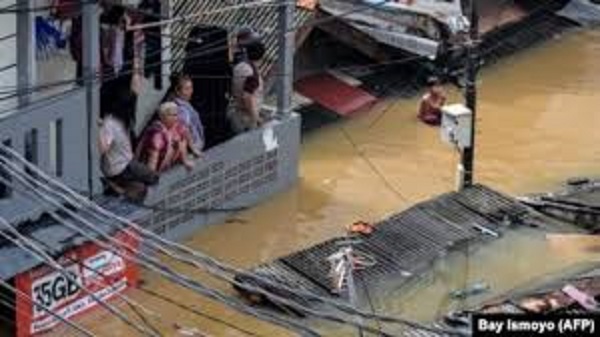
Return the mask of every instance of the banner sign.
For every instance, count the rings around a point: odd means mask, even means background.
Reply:
[[[35,303],[40,304],[63,318],[70,319],[87,311],[99,305],[90,293],[103,300],[109,300],[116,294],[122,292],[129,287],[136,284],[138,280],[138,266],[123,257],[132,256],[123,248],[119,248],[118,254],[104,249],[93,242],[68,250],[57,262],[65,269],[69,277],[47,265],[40,266],[15,276],[15,285],[17,289],[31,297],[35,302],[17,295],[16,304],[17,337],[31,337],[51,329],[61,322]],[[136,252],[139,247],[139,238],[129,233],[120,232],[114,237]],[[89,292],[85,291],[78,286],[83,285]]]

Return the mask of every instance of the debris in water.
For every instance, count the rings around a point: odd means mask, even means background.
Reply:
[[[563,287],[562,291],[584,308],[591,311],[598,310],[599,306],[593,296],[591,296],[572,285],[570,284]]]
[[[499,238],[500,237],[499,233],[488,228],[477,224],[473,224],[472,227],[478,230],[483,234],[491,236],[495,238]]]
[[[198,329],[196,328],[192,328],[184,327],[176,323],[172,326],[177,330],[179,336],[194,337],[212,337],[202,332]]]
[[[449,325],[453,327],[465,327],[467,328],[471,326],[471,314],[467,312],[450,312],[444,316],[444,321]]]
[[[245,219],[239,218],[231,218],[227,220],[226,219],[226,223],[233,223],[246,224],[249,222]]]
[[[464,299],[471,296],[475,296],[489,291],[490,289],[489,285],[483,282],[477,282],[463,289],[455,290],[450,293],[450,297],[454,299]]]

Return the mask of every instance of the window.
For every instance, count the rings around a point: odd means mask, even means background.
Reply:
[[[50,124],[50,139],[49,143],[50,149],[50,163],[52,172],[58,177],[61,177],[63,173],[63,133],[62,120],[58,119]]]
[[[2,181],[0,181],[0,200],[3,199],[10,198],[12,193],[10,186],[8,186]],[[5,170],[0,167],[0,177],[9,181],[11,181],[11,178],[9,174]],[[2,144],[7,147],[11,147],[11,140],[6,140],[2,142]],[[7,155],[9,154],[5,152],[0,149],[0,154],[9,156]]]
[[[32,129],[26,133],[25,138],[25,145],[24,149],[25,153],[25,159],[34,165],[38,163],[38,134],[37,129]],[[26,168],[26,172],[31,175],[32,174],[31,170],[27,169]]]

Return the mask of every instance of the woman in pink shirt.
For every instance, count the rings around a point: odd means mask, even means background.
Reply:
[[[188,148],[187,139],[189,138],[187,128],[179,122],[178,109],[177,103],[169,102],[161,104],[158,114],[159,119],[154,121],[146,130],[142,136],[136,152],[137,158],[148,166],[153,172],[163,172],[167,170],[180,162],[189,169],[193,168],[194,164],[188,157]]]

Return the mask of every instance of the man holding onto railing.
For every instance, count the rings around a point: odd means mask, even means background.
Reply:
[[[262,125],[266,118],[261,115],[262,105],[264,96],[263,87],[263,79],[260,73],[259,68],[260,63],[264,56],[266,51],[263,42],[256,41],[245,46],[247,60],[239,63],[233,68],[232,91],[232,102],[229,106],[228,116],[234,130],[238,134],[249,130],[257,128]]]

